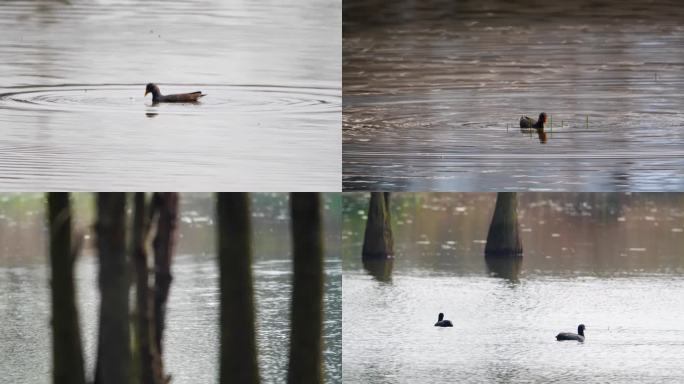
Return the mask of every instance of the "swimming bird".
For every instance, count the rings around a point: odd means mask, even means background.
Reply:
[[[443,313],[439,313],[438,318],[438,322],[433,326],[442,327],[453,327],[452,323],[448,320],[444,320],[444,315]]]
[[[585,340],[584,332],[585,328],[585,324],[580,324],[578,327],[578,333],[565,332],[559,333],[556,337],[557,341],[569,340],[573,340],[577,341],[582,342]]]
[[[207,96],[200,91],[189,93],[182,94],[162,95],[157,85],[153,83],[148,83],[145,92],[145,97],[148,93],[152,93],[153,99],[152,98],[153,103],[168,102],[197,102],[200,97]]]
[[[543,131],[544,127],[547,117],[546,113],[542,112],[539,116],[539,119],[535,122],[532,118],[525,116],[521,116],[520,121],[520,129],[535,129]]]

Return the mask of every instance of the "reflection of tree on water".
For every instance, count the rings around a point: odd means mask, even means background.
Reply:
[[[501,278],[506,279],[512,282],[518,282],[520,273],[522,268],[523,260],[521,256],[508,257],[492,256],[485,256],[485,261],[489,275]]]
[[[379,281],[384,282],[391,282],[392,278],[392,273],[394,260],[392,258],[388,259],[363,259],[363,265],[367,272]]]

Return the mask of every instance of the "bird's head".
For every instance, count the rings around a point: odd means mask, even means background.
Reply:
[[[160,93],[159,89],[157,85],[153,83],[148,83],[146,87],[145,93],[145,97],[148,93],[153,93],[151,94],[156,95]]]
[[[545,124],[547,121],[547,117],[546,113],[542,112],[543,113],[540,113],[539,117],[539,121],[543,122]]]

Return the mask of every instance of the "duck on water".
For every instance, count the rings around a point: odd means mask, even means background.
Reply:
[[[547,116],[545,112],[541,112],[539,116],[539,120],[535,121],[531,118],[527,116],[521,116],[520,121],[520,126],[521,130],[528,130],[535,129],[543,132],[544,128],[544,124],[545,124],[547,120]]]
[[[177,102],[182,103],[197,102],[200,97],[207,96],[200,91],[189,93],[180,94],[164,95],[161,93],[159,88],[156,84],[152,83],[148,83],[145,92],[145,97],[148,93],[152,93],[153,98],[152,100],[154,104],[162,102]]]
[[[583,342],[585,339],[584,332],[585,328],[585,324],[580,324],[578,327],[578,331],[577,333],[565,332],[559,333],[556,337],[557,341],[571,340],[576,341]]]
[[[546,113],[542,112],[539,116],[539,120],[535,121],[531,118],[526,116],[521,116],[520,121],[520,127],[522,133],[529,133],[536,132],[541,143],[544,144],[547,142],[547,138],[546,133],[544,130],[544,125],[547,121],[547,117]]]
[[[443,313],[439,313],[438,318],[438,322],[434,324],[434,326],[439,327],[453,327],[452,323],[448,320],[444,320],[444,315]]]

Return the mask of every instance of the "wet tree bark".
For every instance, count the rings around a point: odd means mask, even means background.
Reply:
[[[393,240],[391,226],[389,204],[389,192],[372,192],[369,206],[367,223],[365,231],[362,255],[363,259],[385,259],[393,257]]]
[[[517,194],[514,192],[498,192],[497,197],[496,204],[489,230],[485,250],[485,256],[494,257],[504,256],[507,257],[521,257],[523,252],[522,245],[519,233],[519,225],[517,213]]]
[[[53,384],[85,384],[84,365],[78,316],[76,304],[76,293],[74,281],[74,265],[78,251],[78,247],[72,249],[71,238],[71,215],[70,198],[68,193],[48,193],[48,217],[50,232],[50,251],[52,298],[53,358]]]
[[[291,208],[294,264],[294,274],[291,325],[291,334],[288,379],[288,383],[293,384],[297,383],[310,384],[323,383],[322,354],[323,290],[323,251],[320,206],[320,198],[318,193],[292,193],[290,198]]]
[[[249,196],[245,193],[219,193],[217,197],[217,229],[221,300],[220,321],[221,344],[220,351],[220,384],[236,383],[255,384],[260,382],[257,362],[254,324],[253,285],[251,267],[251,244],[249,212]]]
[[[129,285],[126,255],[125,216],[125,203],[126,197],[124,193],[97,193],[97,248],[100,262],[99,279],[99,284],[101,295],[98,354],[96,368],[95,383],[100,384],[114,383],[119,384],[128,382],[130,378],[130,370],[131,358],[129,325],[129,306],[128,299]]]
[[[178,193],[165,192],[167,193],[154,193],[152,200],[153,210],[158,213],[156,235],[153,242],[155,265],[154,313],[156,348],[160,355],[163,355],[162,341],[165,324],[166,306],[172,280],[171,267],[172,257],[175,245],[175,236],[177,225],[178,209],[179,197]]]
[[[149,234],[150,226],[149,218],[146,209],[145,193],[137,192],[134,197],[134,204],[132,238],[132,249],[136,275],[137,331],[137,351],[140,367],[140,379],[142,384],[159,384],[167,382],[164,376],[161,357],[156,347],[155,324],[152,311],[153,305],[153,293],[149,286],[149,278],[148,257],[145,242]]]

